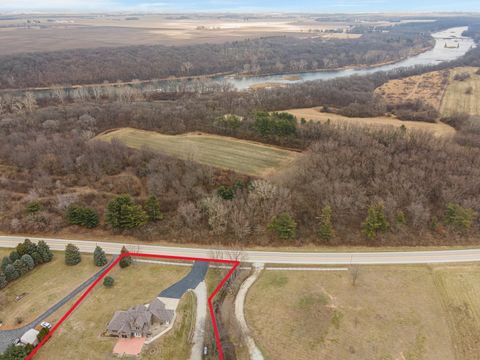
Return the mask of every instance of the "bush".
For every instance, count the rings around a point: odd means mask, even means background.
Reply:
[[[268,227],[269,230],[273,231],[278,238],[286,240],[287,239],[293,239],[296,235],[296,231],[297,225],[293,218],[287,213],[283,213],[279,215],[274,217]]]
[[[44,327],[42,327],[39,332],[37,336],[37,339],[40,343],[49,333],[49,329]]]
[[[470,78],[471,77],[469,73],[465,72],[461,73],[459,73],[454,76],[454,80],[459,81],[464,81]]]
[[[33,257],[28,254],[26,254],[22,256],[20,261],[22,261],[27,265],[28,271],[32,270],[35,266],[35,263]]]
[[[10,253],[9,257],[12,263],[17,260],[20,259],[20,256],[17,251],[16,252],[15,250]]]
[[[69,224],[83,226],[87,228],[92,228],[96,227],[99,223],[99,217],[97,213],[94,209],[89,208],[78,205],[73,204],[68,207],[66,216]]]
[[[96,246],[95,250],[94,251],[94,264],[99,267],[106,265],[108,261],[107,260],[106,255],[104,251],[100,246]]]
[[[1,271],[4,272],[7,265],[12,264],[12,262],[9,257],[6,256],[2,258],[2,262],[0,268]]]
[[[68,244],[66,247],[65,254],[65,264],[71,266],[76,265],[81,262],[81,255],[78,247],[72,244]]]
[[[153,222],[158,221],[163,219],[163,215],[160,210],[160,205],[158,200],[155,196],[151,195],[147,200],[144,207],[148,217],[148,221]]]
[[[106,217],[106,221],[115,229],[132,229],[144,224],[148,221],[148,216],[144,210],[140,206],[134,205],[131,199],[127,194],[116,198],[110,201],[107,206]]]
[[[28,266],[23,260],[19,259],[20,260],[16,260],[13,264],[14,268],[16,269],[20,276],[22,276],[28,272],[29,271],[29,267]]]
[[[103,281],[103,285],[108,288],[109,288],[113,287],[114,283],[114,278],[113,278],[110,276],[106,276]]]
[[[362,225],[362,229],[364,233],[368,238],[372,240],[376,238],[380,232],[384,232],[388,230],[389,224],[385,216],[384,211],[384,205],[381,203],[376,203],[369,208],[367,217],[365,221]]]
[[[5,288],[8,283],[6,277],[6,275],[5,274],[0,272],[0,289],[1,289]]]
[[[217,189],[217,193],[222,199],[227,200],[233,200],[233,199],[235,196],[235,189],[231,187],[223,185]]]
[[[5,276],[7,281],[10,282],[15,280],[19,278],[20,276],[20,274],[13,265],[14,264],[11,264],[7,265],[4,271]]]
[[[28,213],[32,214],[40,211],[41,209],[41,205],[40,203],[36,201],[32,201],[32,202],[27,203],[26,208],[27,213]]]
[[[32,348],[31,346],[16,346],[12,344],[7,347],[7,348],[4,353],[0,357],[1,360],[24,360],[28,355],[31,352]]]
[[[468,230],[472,227],[473,223],[477,216],[477,213],[473,209],[469,208],[465,208],[459,205],[455,204],[449,203],[446,210],[445,215],[445,223],[450,226],[454,230],[462,232]]]
[[[125,268],[131,265],[132,261],[132,260],[131,256],[123,256],[119,262],[119,265],[121,268]],[[128,251],[125,246],[123,246],[121,252],[121,254],[128,253]]]

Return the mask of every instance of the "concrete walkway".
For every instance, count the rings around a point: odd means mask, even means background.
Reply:
[[[10,344],[16,339],[20,337],[27,331],[39,325],[43,321],[54,313],[67,303],[78,295],[95,281],[104,271],[116,258],[116,255],[108,264],[83,283],[54,305],[42,314],[29,324],[17,329],[7,330],[0,330],[0,353],[3,353]],[[43,265],[48,267],[48,264]],[[41,288],[38,289],[41,291]]]
[[[193,338],[193,343],[191,355],[189,360],[201,360],[203,356],[204,341],[205,333],[205,326],[207,315],[207,289],[205,281],[202,281],[193,291],[196,297],[196,313],[195,328]]]
[[[235,300],[235,315],[237,320],[239,324],[247,346],[249,351],[249,355],[251,360],[265,360],[260,350],[256,345],[254,340],[251,335],[245,317],[244,308],[246,296],[249,289],[254,283],[263,269],[264,265],[262,264],[255,264],[253,274],[248,277],[242,284]]]

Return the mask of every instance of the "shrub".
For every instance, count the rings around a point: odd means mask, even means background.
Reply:
[[[144,224],[148,221],[148,217],[144,210],[140,206],[134,205],[131,199],[127,194],[122,196],[119,196],[109,202],[107,206],[106,217],[106,221],[115,229],[132,229]]]
[[[231,187],[223,185],[217,189],[217,193],[222,199],[227,200],[233,200],[233,199],[235,196],[235,189]]]
[[[147,200],[144,207],[148,217],[149,222],[154,222],[163,219],[163,215],[160,210],[160,205],[158,200],[155,196],[151,195]]]
[[[378,235],[378,233],[387,231],[389,227],[389,224],[385,216],[384,211],[384,205],[381,203],[376,203],[369,208],[367,217],[362,225],[362,229],[365,235],[371,240],[375,239]]]
[[[469,208],[465,208],[459,205],[450,203],[447,206],[445,214],[445,223],[455,230],[458,231],[465,231],[471,228],[474,221],[477,216],[477,214],[473,209]]]
[[[93,209],[73,204],[68,207],[66,216],[69,224],[83,226],[87,228],[92,228],[96,227],[99,223],[99,217],[96,211]]]
[[[81,255],[78,247],[72,244],[68,244],[66,247],[65,254],[65,264],[71,266],[76,265],[81,262]]]
[[[469,73],[465,72],[461,73],[459,73],[454,76],[454,80],[457,81],[464,81],[470,78],[471,77]]]
[[[29,271],[33,269],[35,267],[35,263],[33,257],[28,254],[26,254],[22,256],[20,261],[23,261],[27,266]]]
[[[125,268],[131,265],[132,261],[132,260],[131,256],[126,256],[122,257],[119,263],[119,265],[121,268]],[[121,254],[128,253],[128,251],[125,246],[123,246],[121,252]]]
[[[331,219],[332,215],[332,211],[330,206],[326,205],[322,210],[319,219],[318,236],[323,240],[327,242],[331,240],[334,235],[334,232],[332,223]]]
[[[25,346],[16,346],[12,344],[7,347],[7,348],[4,353],[0,357],[1,360],[22,360],[26,358],[31,351],[31,346],[29,347]]]
[[[1,289],[5,288],[7,284],[8,284],[7,279],[5,274],[0,272],[0,289]]]
[[[33,258],[35,265],[39,265],[43,263],[43,259],[39,252],[37,251],[33,252],[31,255],[32,259]]]
[[[6,256],[2,258],[2,262],[0,268],[1,271],[4,272],[7,265],[12,264],[12,262],[9,257]]]
[[[8,265],[7,265],[4,271],[5,277],[6,275],[6,280],[9,282],[13,281],[19,278],[20,276],[20,274],[13,265],[14,264],[10,264]]]
[[[19,276],[21,276],[27,273],[29,270],[28,266],[23,260],[19,259],[20,260],[16,260],[13,264],[13,266],[19,274]]]
[[[106,276],[103,281],[103,285],[108,288],[109,288],[113,287],[114,283],[114,278],[110,276]]]
[[[283,213],[277,216],[272,219],[272,222],[268,225],[268,229],[274,232],[277,237],[281,239],[293,239],[296,235],[296,231],[297,225],[293,218],[287,213]]]
[[[37,212],[41,210],[41,205],[40,203],[36,201],[32,201],[32,202],[27,203],[26,208],[27,213],[28,213],[32,214]]]
[[[100,246],[96,246],[95,250],[94,251],[94,264],[99,267],[106,265],[108,261],[107,260],[106,255],[104,251]]]
[[[50,262],[53,258],[53,254],[48,246],[45,241],[41,240],[38,243],[38,251],[44,263],[45,262]]]
[[[10,253],[9,257],[12,263],[17,260],[20,259],[20,255],[15,250]]]
[[[40,343],[49,333],[49,329],[44,327],[42,327],[37,335],[37,339]]]

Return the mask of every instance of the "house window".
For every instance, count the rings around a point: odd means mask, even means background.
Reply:
[[[137,332],[136,333],[135,331],[134,336],[138,338],[141,337],[141,333]]]

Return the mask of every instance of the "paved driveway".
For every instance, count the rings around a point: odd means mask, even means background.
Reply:
[[[201,261],[195,261],[190,272],[186,276],[176,283],[168,288],[162,291],[159,295],[159,297],[162,297],[180,299],[186,291],[195,289],[204,279],[206,275],[208,269],[209,263]]]

